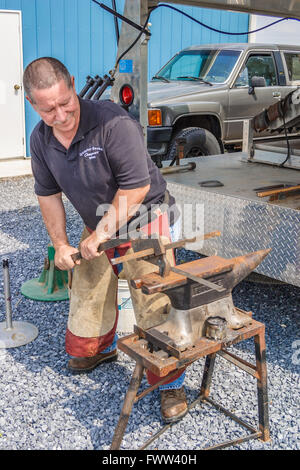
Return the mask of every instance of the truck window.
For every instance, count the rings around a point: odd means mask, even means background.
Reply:
[[[182,52],[176,55],[166,66],[158,75],[163,76],[168,79],[172,80],[176,80],[180,76],[190,76],[199,77],[201,71],[205,68],[205,64],[210,61],[210,57],[212,56],[215,51],[205,50],[200,51],[188,51]]]
[[[194,49],[196,50],[186,50],[182,51],[172,58],[157,74],[157,75],[170,80],[191,80],[197,78],[204,79],[214,83],[221,83],[225,82],[231,73],[242,51],[232,50]]]
[[[235,86],[238,87],[246,86],[250,86],[252,77],[255,76],[260,77],[264,77],[266,81],[266,86],[273,86],[277,85],[277,77],[275,65],[273,59],[272,55],[251,54],[242,70],[241,71],[236,81]]]
[[[287,67],[289,79],[291,81],[299,81],[300,79],[300,53],[284,53],[284,55]]]
[[[225,82],[231,73],[235,65],[240,54],[240,51],[224,50],[225,51],[220,51],[207,72],[204,78],[209,81],[216,83],[221,83]]]

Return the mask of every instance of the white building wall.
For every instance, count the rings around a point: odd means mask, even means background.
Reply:
[[[249,36],[249,43],[262,43],[279,44],[300,45],[300,25],[299,21],[293,20],[286,20],[279,23],[261,31],[257,33],[251,34]],[[255,30],[269,24],[279,19],[280,18],[266,16],[254,15],[250,15],[249,31]]]

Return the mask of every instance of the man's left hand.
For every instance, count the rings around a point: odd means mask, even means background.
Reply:
[[[85,239],[80,245],[80,250],[81,254],[84,259],[89,260],[96,258],[94,257],[99,257],[102,253],[102,251],[99,252],[98,249],[99,245],[105,241],[109,238],[99,235],[98,235],[96,231],[93,231],[90,236]]]

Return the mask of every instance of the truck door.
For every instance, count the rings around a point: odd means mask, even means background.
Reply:
[[[272,52],[263,52],[250,52],[241,68],[239,73],[235,81],[229,91],[229,108],[227,141],[240,141],[243,131],[243,120],[251,118],[258,114],[263,110],[286,96],[286,94],[292,89],[288,86],[283,86],[279,85],[278,75],[273,54]],[[253,94],[249,94],[249,88],[251,84],[251,79],[253,76],[264,77],[266,82],[266,87],[256,87]],[[267,131],[255,135],[257,136],[263,136],[268,134]]]

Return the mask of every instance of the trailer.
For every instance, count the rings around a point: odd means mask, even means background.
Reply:
[[[186,205],[193,206],[192,217],[197,219],[197,210],[202,207],[203,213],[203,226],[200,230],[205,232],[220,231],[222,236],[206,241],[201,248],[194,250],[206,255],[217,254],[224,257],[232,257],[265,248],[272,248],[271,253],[257,269],[259,274],[300,287],[300,159],[299,140],[288,141],[286,129],[295,131],[294,136],[299,134],[300,118],[299,91],[297,89],[271,109],[264,110],[252,120],[245,120],[244,125],[243,151],[186,160],[195,163],[196,167],[190,171],[182,171],[178,164],[173,172],[163,169],[169,190],[175,197],[178,204],[182,207]],[[113,100],[122,104],[122,89],[129,84],[134,92],[134,98],[129,111],[140,120],[146,141],[148,117],[147,110],[148,57],[147,52],[151,29],[151,9],[159,7],[159,2],[154,0],[126,0],[123,15],[131,22],[123,21],[118,44],[118,53],[115,68],[109,73],[114,81],[111,94]],[[223,0],[177,1],[165,2],[165,8],[169,3],[230,10],[271,16],[275,17],[300,19],[300,0],[286,0],[282,2],[275,0],[266,0],[262,2],[255,0]],[[270,146],[260,143],[256,145],[253,141],[253,129],[259,129],[282,130],[282,141]],[[183,163],[178,157],[177,163]]]

